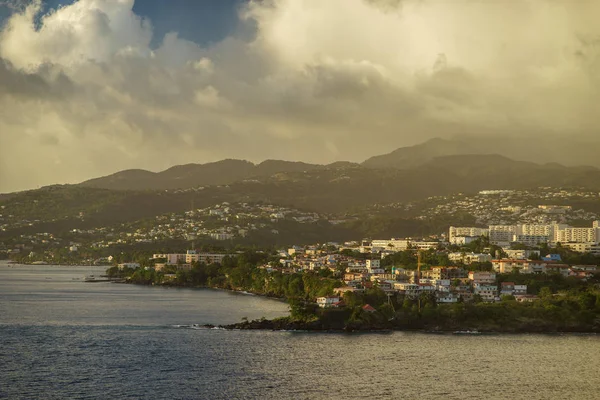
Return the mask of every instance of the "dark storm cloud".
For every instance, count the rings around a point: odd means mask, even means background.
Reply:
[[[191,34],[159,33],[152,26],[169,26],[165,21],[148,21],[141,5],[131,0],[80,0],[46,15],[39,0],[11,17],[0,31],[0,133],[1,149],[0,192],[58,182],[71,182],[128,168],[163,169],[175,164],[211,161],[231,157],[260,161],[271,157],[326,163],[342,159],[357,161],[432,137],[465,134],[510,137],[541,135],[594,135],[598,127],[600,30],[595,18],[600,12],[600,2],[533,0],[529,2],[402,0],[268,0],[231,4],[239,15],[238,25],[217,40],[195,43]]]

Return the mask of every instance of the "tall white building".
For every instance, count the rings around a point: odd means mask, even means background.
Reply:
[[[547,243],[550,237],[545,235],[527,235],[521,234],[519,235],[513,235],[512,242],[522,243],[528,246],[536,246],[542,243]]]
[[[371,241],[371,246],[374,248],[378,248],[387,249],[391,250],[398,251],[406,250],[409,246],[410,241],[406,239],[397,239],[394,238],[390,239],[375,239]]]
[[[452,242],[453,238],[458,237],[471,237],[488,236],[488,229],[483,228],[471,227],[458,227],[450,226],[449,231],[449,241]]]
[[[516,234],[519,235],[545,236],[552,237],[554,229],[554,225],[548,224],[543,225],[535,224],[524,224],[520,225],[517,225],[517,230]]]
[[[590,228],[568,227],[557,231],[554,236],[555,242],[566,243],[572,242],[577,243],[597,243],[600,236],[600,228]]]
[[[489,237],[490,243],[502,246],[508,246],[513,239],[513,235],[517,233],[517,225],[489,225]]]

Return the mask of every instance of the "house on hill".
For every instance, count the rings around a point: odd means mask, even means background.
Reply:
[[[367,304],[362,307],[362,309],[366,312],[372,313],[377,311],[376,310],[376,309],[368,304]]]

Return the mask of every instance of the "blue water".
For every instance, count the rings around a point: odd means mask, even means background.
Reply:
[[[10,266],[0,265],[0,398],[25,399],[339,399],[357,398],[418,399],[599,399],[600,383],[597,372],[600,365],[600,337],[591,335],[485,335],[475,336],[437,335],[399,332],[391,334],[331,334],[193,329],[192,324],[237,322],[242,318],[276,317],[287,314],[287,306],[280,302],[253,296],[210,290],[169,289],[105,283],[85,283],[80,279],[91,272],[90,267]]]

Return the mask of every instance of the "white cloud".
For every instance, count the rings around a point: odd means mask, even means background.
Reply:
[[[121,169],[139,167],[157,170],[179,163],[212,161],[229,156],[249,159],[284,158],[315,162],[329,162],[340,159],[360,160],[398,146],[454,133],[491,131],[504,135],[554,131],[566,135],[596,132],[599,120],[596,109],[600,98],[600,27],[593,18],[600,14],[599,1],[531,0],[520,2],[491,1],[375,0],[281,0],[253,1],[240,11],[241,22],[256,25],[256,36],[246,38],[230,37],[206,49],[182,39],[174,32],[165,36],[157,49],[151,48],[152,25],[133,13],[133,0],[81,0],[41,17],[39,27],[35,22],[41,10],[40,0],[36,0],[8,21],[0,34],[0,141],[0,192],[56,182],[72,182]]]

